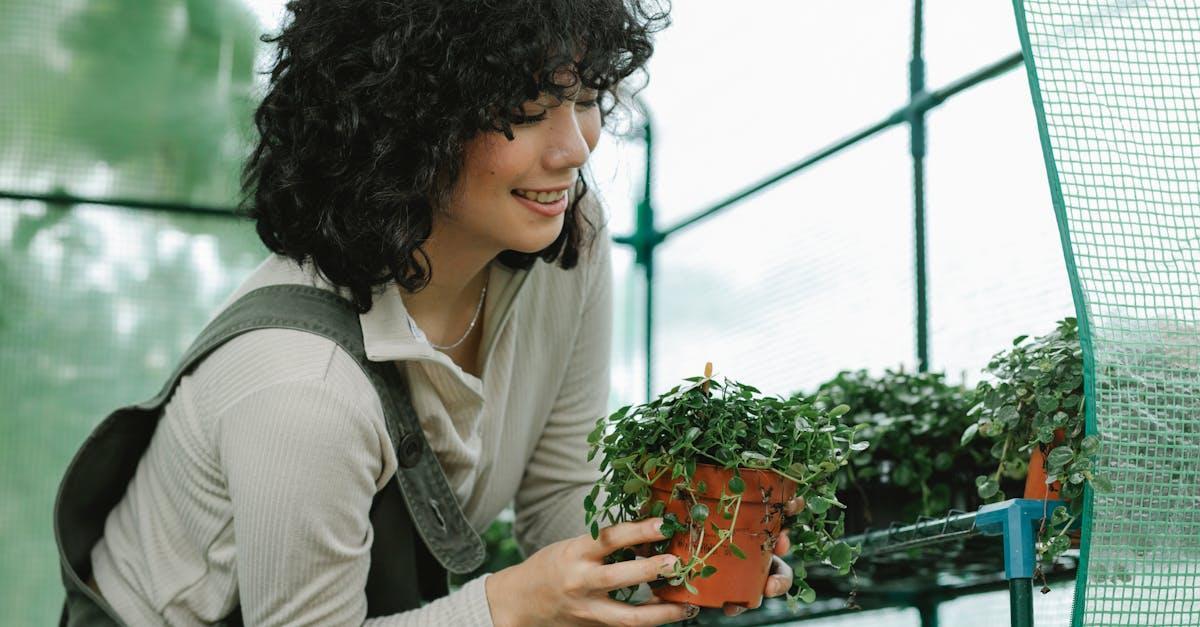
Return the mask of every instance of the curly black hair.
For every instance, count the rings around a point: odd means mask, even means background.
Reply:
[[[413,292],[427,285],[432,269],[421,245],[431,234],[433,212],[443,210],[461,171],[465,144],[479,133],[498,132],[513,140],[512,125],[522,123],[522,104],[545,93],[562,98],[581,86],[598,90],[603,121],[617,108],[622,81],[641,70],[653,52],[653,34],[668,24],[669,5],[645,0],[293,0],[286,5],[292,16],[279,34],[262,41],[279,44],[266,94],[254,116],[259,138],[243,169],[241,213],[255,221],[258,234],[269,250],[301,262],[309,259],[332,284],[348,288],[360,313],[370,310],[373,290],[392,281]],[[597,231],[581,206],[588,187],[581,169],[559,238],[536,254],[505,250],[497,259],[512,268],[528,269],[538,258],[571,269]]]

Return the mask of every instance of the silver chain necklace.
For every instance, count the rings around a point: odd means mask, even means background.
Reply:
[[[470,324],[462,336],[454,343],[447,345],[438,345],[430,341],[430,345],[434,348],[440,350],[447,350],[452,349],[462,344],[471,333],[477,323],[484,304],[487,288],[487,281],[485,281],[475,313]]]

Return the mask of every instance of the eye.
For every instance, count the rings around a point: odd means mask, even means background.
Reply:
[[[547,115],[546,109],[539,112],[533,114],[529,114],[522,112],[518,113],[514,122],[518,125],[530,125],[541,121],[545,119]]]
[[[598,98],[593,98],[589,100],[582,100],[576,102],[576,106],[581,108],[588,109],[595,108],[598,104]]]

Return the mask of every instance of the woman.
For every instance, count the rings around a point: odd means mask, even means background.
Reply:
[[[216,349],[179,380],[140,462],[90,554],[94,577],[87,583],[128,624],[196,624],[241,618],[248,624],[434,624],[457,625],[662,624],[694,616],[697,608],[654,602],[635,607],[609,599],[607,591],[656,579],[669,556],[605,565],[605,554],[662,538],[654,521],[614,525],[594,541],[584,530],[581,502],[598,474],[586,459],[586,435],[607,407],[612,280],[605,228],[582,173],[623,80],[640,71],[652,52],[651,34],[666,23],[665,14],[639,0],[460,0],[296,0],[291,3],[267,93],[254,118],[260,137],[245,170],[246,206],[272,255],[230,298],[230,304],[266,285],[303,284],[341,295],[356,308],[366,358],[402,372],[421,429],[454,496],[453,505],[478,533],[510,502],[515,502],[517,539],[528,558],[524,563],[471,581],[447,596],[405,611],[380,613],[388,595],[371,593],[378,539],[394,531],[374,525],[377,504],[399,469],[416,463],[392,437],[382,399],[354,357],[329,338],[292,329],[266,328],[245,332]],[[781,560],[766,594],[783,594],[792,580]],[[435,523],[413,516],[422,538]],[[403,581],[400,585],[425,590],[428,581]]]

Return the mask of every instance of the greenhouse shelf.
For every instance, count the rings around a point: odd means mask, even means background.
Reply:
[[[770,625],[876,609],[907,607],[918,609],[923,627],[937,626],[937,605],[962,596],[1007,589],[1010,595],[1011,623],[1014,627],[1033,627],[1032,604],[1036,526],[1064,503],[1060,501],[1013,499],[968,512],[951,510],[942,518],[923,518],[909,525],[894,524],[889,528],[848,537],[844,541],[863,548],[852,575],[844,577],[825,564],[805,564],[809,582],[819,595],[815,603],[803,606],[798,614],[791,613],[781,599],[767,599],[761,608],[735,617],[726,617],[718,610],[706,610],[690,624],[739,626]],[[1067,593],[1061,583],[1074,580],[1078,552],[1073,549],[1065,553],[1052,567],[1043,567],[1043,575],[1055,593]]]

